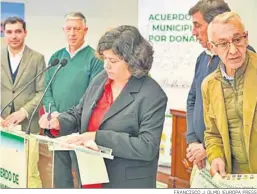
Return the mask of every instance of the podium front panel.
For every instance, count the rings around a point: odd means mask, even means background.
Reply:
[[[53,157],[54,152],[48,149],[52,146],[50,142],[40,140],[31,135],[27,135],[23,132],[9,129],[9,130],[1,128],[0,133],[0,188],[53,188]]]
[[[27,168],[26,157],[26,145],[25,140],[24,138],[14,134],[4,131],[1,130],[0,133],[0,188],[26,188],[27,183],[27,179],[26,178],[27,173],[26,166]]]
[[[54,152],[49,149],[50,148],[52,143],[45,141],[39,140],[34,137],[30,137],[28,142],[29,152],[27,152],[28,162],[28,188],[53,188],[53,182],[54,168],[53,164]]]

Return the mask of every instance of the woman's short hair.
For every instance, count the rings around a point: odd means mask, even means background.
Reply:
[[[111,49],[114,54],[118,55],[120,59],[124,60],[128,65],[128,69],[130,73],[134,76],[139,78],[148,74],[152,66],[153,60],[153,52],[154,54],[153,48],[147,40],[145,40],[136,27],[125,25],[115,28],[111,29],[104,34],[99,41],[97,48],[97,52],[99,55],[103,55],[103,51]]]

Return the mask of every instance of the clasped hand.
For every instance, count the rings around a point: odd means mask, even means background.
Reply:
[[[55,112],[52,112],[50,116],[51,118],[49,119],[49,113],[44,113],[46,114],[42,115],[39,121],[39,124],[40,128],[47,129],[53,129],[60,130],[60,125],[59,121],[57,117],[59,116],[59,113]]]
[[[82,145],[87,145],[89,140],[95,140],[96,132],[85,132],[85,133],[77,135],[65,136],[58,138],[61,141],[65,144]],[[57,117],[59,116],[59,112],[58,114],[53,113],[51,114],[51,118],[49,121],[49,114],[47,113],[43,115],[42,116],[39,121],[39,126],[42,128],[51,129],[53,128],[57,130],[61,130],[60,123]]]
[[[198,143],[192,143],[188,146],[187,151],[186,157],[190,160],[188,161],[192,162],[200,169],[204,168],[206,165],[205,161],[206,155],[206,151],[203,145],[204,144]]]

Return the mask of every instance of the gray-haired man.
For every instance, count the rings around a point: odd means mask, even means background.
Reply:
[[[57,116],[61,113],[78,104],[80,99],[85,92],[90,82],[97,74],[103,70],[103,62],[96,58],[94,49],[85,42],[85,37],[87,33],[88,29],[85,16],[79,12],[73,12],[75,13],[70,13],[65,16],[65,21],[63,26],[63,30],[67,40],[68,45],[54,53],[51,58],[50,61],[56,58],[60,59],[66,58],[68,61],[67,65],[61,69],[54,81],[51,85],[44,99],[44,107],[47,108],[51,105],[52,117]],[[73,188],[74,186],[72,171],[72,163],[75,164],[75,170],[77,163],[75,153],[68,151],[56,151],[55,154],[54,177],[54,183],[56,188]],[[56,68],[52,67],[47,73],[45,86],[48,84]],[[62,134],[58,134],[55,130],[51,130],[52,135],[61,136]],[[79,182],[79,186],[81,186]],[[78,176],[78,169],[77,174]]]
[[[194,78],[188,95],[187,102],[187,141],[188,145],[187,154],[188,159],[195,164],[201,169],[201,168],[205,167],[205,163],[206,153],[204,145],[204,135],[205,127],[203,115],[203,106],[201,90],[201,85],[204,78],[211,73],[216,69],[220,61],[219,57],[211,53],[208,46],[208,42],[207,31],[209,23],[218,15],[222,13],[230,11],[228,4],[222,0],[199,0],[189,11],[189,15],[193,16],[192,17],[193,25],[193,34],[205,50],[201,53],[197,59]],[[254,50],[250,47],[247,47],[251,50]]]

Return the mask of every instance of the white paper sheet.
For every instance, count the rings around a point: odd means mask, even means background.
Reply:
[[[198,170],[198,168],[194,169],[196,170],[195,175],[193,178],[192,183],[190,187],[191,188],[218,188],[218,184],[217,186],[212,180],[212,176],[210,175],[208,165],[208,167],[205,168],[201,170]]]
[[[104,156],[106,158],[113,159],[113,156],[111,154],[111,149],[99,146],[93,141],[89,141],[85,146],[78,146],[70,144],[63,144],[62,141],[71,136],[78,135],[76,134],[71,134],[71,135],[59,138],[53,139],[43,136],[44,137],[38,137],[42,140],[48,140],[53,142],[53,144],[49,144],[49,149],[54,150],[62,151],[63,150],[74,150],[77,156],[78,165],[81,179],[82,185],[94,184],[103,183],[108,183],[109,179],[107,171],[104,160]]]
[[[109,182],[109,179],[106,167],[104,161],[103,157],[99,156],[86,154],[82,152],[78,151],[75,151],[77,156],[78,164],[80,173],[81,181],[83,185],[88,184],[107,183]]]

